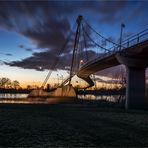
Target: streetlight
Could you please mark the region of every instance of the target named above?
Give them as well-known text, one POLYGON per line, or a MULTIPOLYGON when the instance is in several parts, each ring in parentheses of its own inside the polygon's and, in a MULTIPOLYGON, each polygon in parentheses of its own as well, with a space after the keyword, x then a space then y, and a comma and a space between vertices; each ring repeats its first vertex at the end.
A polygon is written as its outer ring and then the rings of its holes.
POLYGON ((83 66, 84 62, 83 60, 80 60, 79 67, 80 68, 83 66))
POLYGON ((63 84, 63 75, 61 75, 62 81, 63 84))
POLYGON ((59 87, 59 75, 57 74, 58 85, 59 87))
POLYGON ((125 24, 122 23, 121 25, 120 38, 120 49, 118 50, 122 50, 121 49, 122 40, 123 28, 125 28, 125 24))

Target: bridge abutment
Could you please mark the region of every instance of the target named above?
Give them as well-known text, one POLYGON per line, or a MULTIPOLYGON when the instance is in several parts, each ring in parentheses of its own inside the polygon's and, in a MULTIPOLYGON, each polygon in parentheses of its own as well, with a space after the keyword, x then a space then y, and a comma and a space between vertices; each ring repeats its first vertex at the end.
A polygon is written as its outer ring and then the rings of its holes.
POLYGON ((126 99, 125 108, 128 109, 145 109, 147 108, 146 95, 146 84, 145 75, 146 65, 147 61, 143 59, 137 58, 136 59, 123 56, 119 55, 116 55, 117 59, 120 63, 125 65, 126 67, 127 74, 126 75, 126 81, 127 79, 126 86, 126 99))

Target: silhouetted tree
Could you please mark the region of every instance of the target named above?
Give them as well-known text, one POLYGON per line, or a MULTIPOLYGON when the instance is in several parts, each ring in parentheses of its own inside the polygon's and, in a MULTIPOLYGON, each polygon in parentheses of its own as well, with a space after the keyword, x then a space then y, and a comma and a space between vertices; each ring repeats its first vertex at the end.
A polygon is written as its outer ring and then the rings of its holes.
POLYGON ((0 87, 3 88, 7 88, 11 87, 11 80, 8 78, 4 78, 6 77, 0 79, 0 87))
POLYGON ((19 81, 16 80, 12 81, 8 78, 2 77, 4 78, 0 78, 0 88, 8 89, 9 88, 14 88, 15 89, 20 88, 20 84, 19 81))
POLYGON ((20 86, 20 85, 19 81, 15 80, 14 81, 13 80, 11 84, 14 89, 18 89, 20 86))

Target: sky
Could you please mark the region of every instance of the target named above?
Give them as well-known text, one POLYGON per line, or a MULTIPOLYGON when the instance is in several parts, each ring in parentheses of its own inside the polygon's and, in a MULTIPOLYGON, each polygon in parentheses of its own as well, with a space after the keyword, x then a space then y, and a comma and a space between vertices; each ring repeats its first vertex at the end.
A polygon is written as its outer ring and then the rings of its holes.
MULTIPOLYGON (((77 1, 79 0, 72 1, 68 0, 64 1, 61 0, 57 1, 24 1, 0 1, 0 70, 0 77, 7 77, 13 80, 17 79, 21 84, 23 86, 30 84, 36 84, 38 85, 42 83, 48 73, 48 69, 53 69, 52 65, 59 59, 60 63, 57 66, 58 73, 60 77, 64 76, 67 77, 68 73, 64 71, 65 67, 69 66, 70 64, 72 54, 75 31, 75 28, 73 29, 76 19, 78 15, 82 15, 85 20, 98 32, 102 35, 111 40, 117 43, 119 42, 121 24, 124 23, 125 27, 123 31, 123 40, 132 35, 144 30, 148 28, 148 21, 147 17, 148 11, 148 1, 137 1, 139 0, 131 1, 77 1), (68 45, 61 56, 57 55, 65 42, 70 31, 72 31, 72 36, 70 40, 68 45)), ((89 50, 88 48, 88 55, 92 56, 96 55, 97 49, 92 50, 91 45, 89 50)), ((52 75, 51 81, 56 81, 57 75, 56 71, 52 75)), ((99 39, 102 45, 104 43, 98 38, 92 35, 97 42, 99 39)), ((110 70, 106 72, 112 72, 114 70, 110 70)), ((101 74, 105 73, 104 71, 101 74)))

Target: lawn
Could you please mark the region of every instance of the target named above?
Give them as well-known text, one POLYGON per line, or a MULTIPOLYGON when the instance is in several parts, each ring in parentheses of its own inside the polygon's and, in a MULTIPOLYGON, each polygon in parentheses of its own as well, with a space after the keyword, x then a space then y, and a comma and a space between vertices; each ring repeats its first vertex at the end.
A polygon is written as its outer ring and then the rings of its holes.
POLYGON ((33 105, 21 104, 0 104, 0 147, 37 147, 35 146, 44 147, 56 147, 54 146, 63 147, 92 147, 97 146, 112 147, 141 147, 148 146, 148 112, 144 111, 125 111, 124 109, 113 107, 108 107, 96 105, 88 104, 70 104, 48 105, 41 105, 37 104, 33 105))

